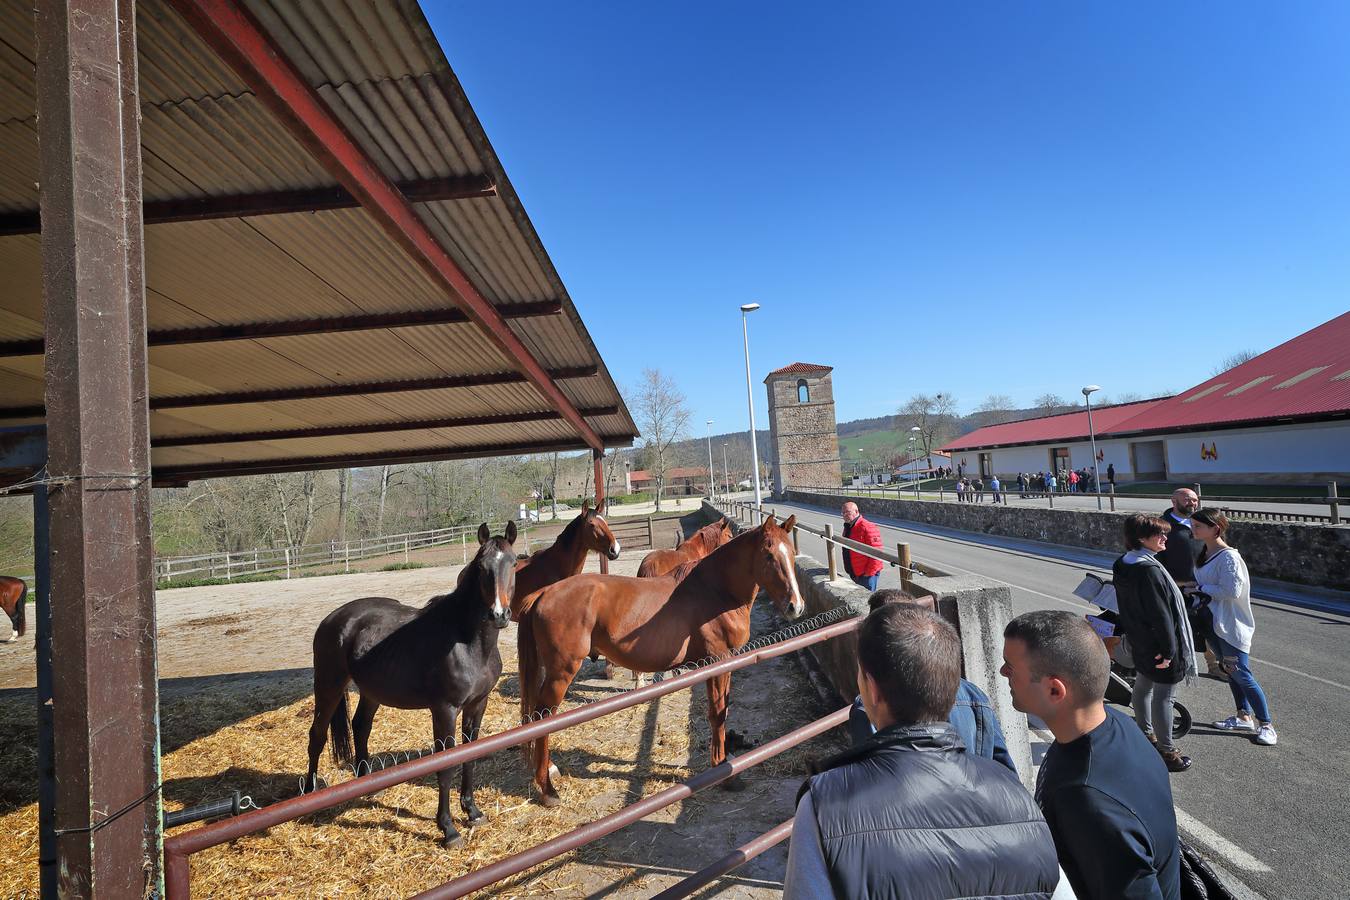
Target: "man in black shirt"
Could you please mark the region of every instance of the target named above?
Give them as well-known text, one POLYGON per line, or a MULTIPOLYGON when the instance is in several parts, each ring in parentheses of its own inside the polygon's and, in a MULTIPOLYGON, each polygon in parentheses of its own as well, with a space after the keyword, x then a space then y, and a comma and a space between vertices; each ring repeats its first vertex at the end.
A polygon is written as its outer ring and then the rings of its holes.
POLYGON ((1110 664, 1102 641, 1087 622, 1070 612, 1038 611, 1016 617, 1005 630, 1003 675, 1008 679, 1015 708, 1042 719, 1056 739, 1045 755, 1035 794, 1054 838, 1059 862, 1079 899, 1138 898, 1180 900, 1180 848, 1168 775, 1161 758, 1131 719, 1103 705, 1110 664))
MULTIPOLYGON (((1196 562, 1205 544, 1195 537, 1192 530, 1191 517, 1199 507, 1199 496, 1190 488, 1179 488, 1172 494, 1172 507, 1164 512, 1161 518, 1171 526, 1166 546, 1156 557, 1178 585, 1184 589, 1195 587, 1195 570, 1196 562)), ((1211 630, 1199 607, 1187 609, 1194 641, 1194 650, 1204 652, 1209 675, 1222 680, 1228 680, 1208 644, 1207 638, 1211 630)))

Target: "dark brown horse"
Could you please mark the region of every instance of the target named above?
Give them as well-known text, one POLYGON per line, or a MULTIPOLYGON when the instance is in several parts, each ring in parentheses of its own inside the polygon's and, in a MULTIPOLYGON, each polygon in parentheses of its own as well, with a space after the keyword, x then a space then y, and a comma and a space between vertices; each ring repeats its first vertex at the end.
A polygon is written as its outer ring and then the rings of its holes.
POLYGON ((644 557, 637 572, 637 577, 658 577, 668 574, 683 563, 701 560, 731 539, 733 535, 729 521, 724 517, 719 520, 703 527, 673 549, 653 550, 644 557))
POLYGON ((6 642, 14 642, 26 632, 26 600, 28 589, 26 582, 18 578, 7 576, 0 576, 0 608, 9 618, 13 627, 12 633, 6 642))
MULTIPOLYGON (((523 715, 529 718, 557 708, 582 662, 594 647, 616 664, 641 672, 657 672, 711 656, 719 656, 743 645, 750 635, 750 610, 759 588, 766 590, 780 613, 790 620, 799 617, 805 607, 797 583, 790 532, 795 516, 779 527, 770 516, 760 527, 742 533, 695 565, 685 578, 635 578, 586 574, 574 577, 542 590, 522 612, 518 633, 523 715)), ((711 765, 719 765, 726 757, 726 716, 730 693, 730 674, 708 680, 711 765)), ((547 736, 534 743, 534 780, 542 805, 555 806, 560 802, 551 778, 547 736)))
MULTIPOLYGON (((309 766, 305 789, 317 787, 317 764, 325 743, 325 731, 331 729, 333 757, 340 763, 353 762, 359 775, 369 766, 368 739, 375 714, 380 706, 431 710, 434 741, 447 747, 455 745, 455 718, 463 712, 463 741, 475 740, 487 702, 502 670, 497 637, 508 622, 508 607, 515 581, 515 523, 508 523, 504 537, 491 537, 486 523, 479 527, 479 549, 459 586, 450 594, 434 597, 420 610, 382 597, 353 600, 326 616, 314 635, 315 713, 309 736, 309 766), (349 729, 346 694, 349 682, 356 681, 361 697, 349 729)), ((463 844, 449 813, 449 792, 453 768, 438 772, 439 792, 437 819, 446 848, 463 844)), ((473 800, 473 762, 463 763, 460 804, 471 826, 485 818, 473 800)))

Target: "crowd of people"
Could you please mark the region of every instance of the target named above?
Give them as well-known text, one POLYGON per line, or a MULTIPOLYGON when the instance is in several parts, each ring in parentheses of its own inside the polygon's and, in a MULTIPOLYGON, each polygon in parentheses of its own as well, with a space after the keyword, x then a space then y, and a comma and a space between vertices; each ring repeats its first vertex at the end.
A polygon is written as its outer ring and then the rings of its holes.
MULTIPOLYGON (((1209 651, 1213 675, 1229 681, 1237 711, 1213 726, 1222 731, 1247 732, 1258 745, 1277 743, 1268 702, 1252 673, 1248 656, 1254 631, 1249 577, 1239 552, 1225 542, 1229 521, 1217 510, 1201 509, 1193 492, 1181 489, 1163 516, 1129 515, 1124 524, 1125 551, 1113 567, 1125 664, 1135 670, 1134 721, 1103 702, 1112 664, 1105 642, 1084 617, 1068 611, 1039 610, 1016 617, 1003 632, 1003 667, 1015 709, 1040 719, 1055 738, 1040 767, 1033 795, 1023 788, 988 696, 961 676, 961 645, 955 628, 936 613, 934 599, 892 589, 874 591, 857 639, 857 695, 848 721, 852 747, 817 764, 798 794, 784 894, 788 898, 888 896, 923 897, 1159 898, 1178 900, 1182 895, 1182 854, 1168 773, 1184 771, 1191 763, 1172 742, 1172 699, 1178 686, 1197 674, 1196 656, 1209 651)), ((880 531, 850 503, 845 506, 846 533, 869 536, 880 531)), ((848 552, 844 564, 855 580, 864 555, 848 552)))
MULTIPOLYGON (((1097 474, 1091 466, 1079 469, 1061 469, 1054 471, 1040 471, 1033 473, 1018 472, 1016 481, 1019 497, 1042 495, 1048 493, 1098 493, 1097 474)), ((1109 484, 1114 485, 1114 466, 1109 466, 1107 480, 1109 484)))
MULTIPOLYGON (((986 483, 979 477, 960 477, 955 484, 956 497, 958 502, 984 502, 986 491, 986 483)), ((992 503, 999 504, 1002 500, 1002 486, 997 475, 992 475, 988 483, 987 488, 992 503)))

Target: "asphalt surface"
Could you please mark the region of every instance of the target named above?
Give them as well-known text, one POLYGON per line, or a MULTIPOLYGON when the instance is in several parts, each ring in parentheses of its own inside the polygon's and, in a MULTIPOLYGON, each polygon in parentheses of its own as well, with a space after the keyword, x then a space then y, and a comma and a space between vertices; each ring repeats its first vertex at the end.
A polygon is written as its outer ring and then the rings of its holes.
MULTIPOLYGON (((1227 684, 1204 677, 1180 689, 1178 699, 1189 707, 1197 725, 1178 745, 1195 760, 1191 770, 1171 777, 1182 832, 1253 892, 1269 898, 1334 898, 1350 896, 1350 752, 1347 723, 1350 718, 1350 615, 1325 610, 1339 608, 1344 596, 1259 586, 1253 601, 1257 622, 1253 648, 1253 671, 1267 694, 1280 741, 1276 747, 1257 746, 1245 736, 1220 733, 1207 725, 1233 713, 1234 701, 1227 684), (1290 605, 1311 600, 1321 609, 1290 605)), ((1096 612, 1071 594, 1086 570, 1110 575, 1110 554, 935 528, 883 518, 877 519, 887 548, 908 540, 914 560, 954 574, 980 574, 1011 586, 1014 613, 1047 608, 1096 612)), ((800 521, 819 527, 828 522, 841 529, 837 511, 784 503, 770 503, 782 516, 795 513, 800 521)), ((823 540, 801 531, 801 552, 824 561, 823 540)), ((881 586, 899 586, 898 571, 889 568, 881 575, 881 586)))

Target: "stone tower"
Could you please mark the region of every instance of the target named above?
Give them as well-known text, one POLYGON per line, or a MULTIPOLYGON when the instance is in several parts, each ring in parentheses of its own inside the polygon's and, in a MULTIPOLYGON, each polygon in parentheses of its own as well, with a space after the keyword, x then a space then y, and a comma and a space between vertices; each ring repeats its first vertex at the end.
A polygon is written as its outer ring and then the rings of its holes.
POLYGON ((831 374, 833 367, 797 362, 771 372, 766 378, 771 452, 775 496, 789 488, 839 487, 842 483, 831 374))

